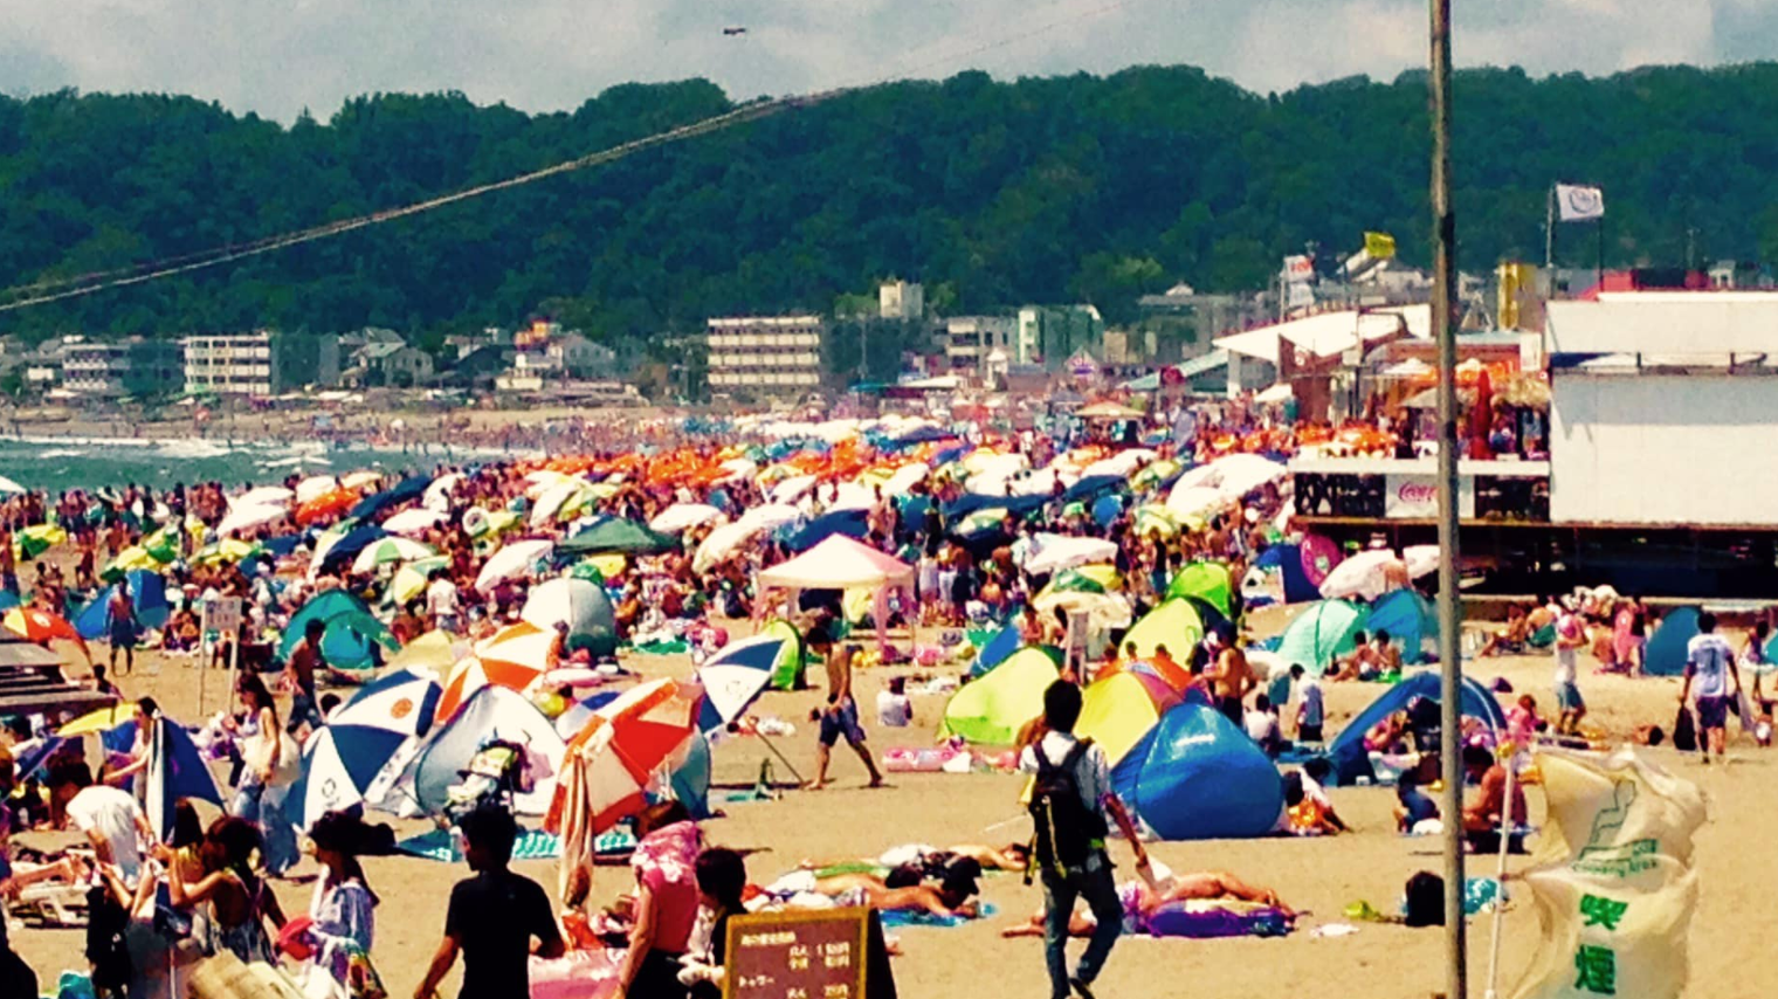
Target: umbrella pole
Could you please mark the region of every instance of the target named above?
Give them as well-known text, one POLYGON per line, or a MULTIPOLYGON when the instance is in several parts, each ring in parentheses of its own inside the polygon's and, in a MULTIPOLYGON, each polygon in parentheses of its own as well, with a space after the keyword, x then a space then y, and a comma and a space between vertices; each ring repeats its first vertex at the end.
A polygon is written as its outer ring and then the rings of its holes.
POLYGON ((780 761, 795 779, 799 786, 806 784, 806 780, 769 737, 761 733, 755 733, 772 754, 780 761))

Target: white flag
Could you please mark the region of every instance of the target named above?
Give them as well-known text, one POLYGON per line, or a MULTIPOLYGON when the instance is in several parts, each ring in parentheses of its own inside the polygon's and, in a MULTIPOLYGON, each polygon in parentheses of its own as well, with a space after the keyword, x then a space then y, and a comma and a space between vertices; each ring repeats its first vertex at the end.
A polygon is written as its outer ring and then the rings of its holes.
POLYGON ((1605 213, 1602 189, 1592 186, 1557 184, 1555 188, 1560 222, 1578 221, 1602 218, 1605 213))

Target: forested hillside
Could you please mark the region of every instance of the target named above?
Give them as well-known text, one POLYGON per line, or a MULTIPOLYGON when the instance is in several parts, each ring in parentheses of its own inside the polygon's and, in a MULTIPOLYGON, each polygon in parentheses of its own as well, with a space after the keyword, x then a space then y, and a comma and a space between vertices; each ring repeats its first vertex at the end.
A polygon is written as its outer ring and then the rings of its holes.
MULTIPOLYGON (((542 309, 609 341, 696 326, 708 314, 815 308, 891 275, 925 282, 930 300, 953 312, 1089 299, 1116 319, 1138 294, 1183 279, 1204 290, 1256 287, 1309 240, 1330 252, 1351 250, 1365 228, 1395 233, 1408 261, 1427 261, 1425 81, 1420 73, 1382 83, 1356 79, 1261 96, 1179 66, 999 83, 980 73, 884 86, 411 219, 169 280, 0 315, 0 332, 178 332, 268 325, 338 330, 372 324, 425 333, 515 321, 542 309)), ((571 113, 529 115, 506 107, 477 107, 458 95, 383 95, 353 100, 324 122, 305 117, 289 127, 184 97, 57 94, 0 102, 0 286, 136 265, 369 212, 533 169, 720 112, 732 104, 713 84, 616 86, 571 113)), ((1506 256, 1541 258, 1545 190, 1556 178, 1598 183, 1606 190, 1609 262, 1684 262, 1689 233, 1700 257, 1778 258, 1778 63, 1709 71, 1661 67, 1600 79, 1491 70, 1460 73, 1456 85, 1456 195, 1463 266, 1479 270, 1506 256)), ((1575 230, 1566 244, 1575 263, 1592 263, 1592 233, 1575 230)))

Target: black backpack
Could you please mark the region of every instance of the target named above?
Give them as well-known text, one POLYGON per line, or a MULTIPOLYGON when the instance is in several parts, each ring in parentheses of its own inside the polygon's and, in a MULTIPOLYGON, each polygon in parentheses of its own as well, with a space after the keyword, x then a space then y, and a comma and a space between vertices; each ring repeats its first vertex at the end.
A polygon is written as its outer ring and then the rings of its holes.
POLYGON ((1093 842, 1108 835, 1105 823, 1098 809, 1087 807, 1081 796, 1076 766, 1092 744, 1090 739, 1077 741, 1060 763, 1051 763, 1040 744, 1033 747, 1037 771, 1029 808, 1035 827, 1034 855, 1039 868, 1065 877, 1069 869, 1081 869, 1093 850, 1093 842))

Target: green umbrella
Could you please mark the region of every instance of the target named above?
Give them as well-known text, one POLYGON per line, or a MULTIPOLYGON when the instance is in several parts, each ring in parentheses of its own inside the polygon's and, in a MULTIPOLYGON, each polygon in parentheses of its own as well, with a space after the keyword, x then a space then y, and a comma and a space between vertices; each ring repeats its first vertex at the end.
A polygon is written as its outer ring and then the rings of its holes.
POLYGON ((1076 569, 1067 569, 1056 576, 1048 588, 1056 592, 1080 592, 1101 594, 1106 592, 1106 587, 1098 580, 1076 569))
POLYGON ((609 554, 643 555, 664 553, 676 549, 679 543, 675 538, 652 530, 640 523, 623 518, 614 517, 595 524, 556 546, 556 553, 574 556, 609 554))

